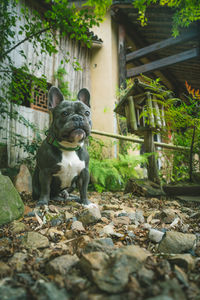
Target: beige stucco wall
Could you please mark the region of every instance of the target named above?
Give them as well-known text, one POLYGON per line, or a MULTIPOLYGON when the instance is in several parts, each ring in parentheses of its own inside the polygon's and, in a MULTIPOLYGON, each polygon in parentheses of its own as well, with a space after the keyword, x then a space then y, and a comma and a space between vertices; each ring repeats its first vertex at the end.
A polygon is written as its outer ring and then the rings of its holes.
MULTIPOLYGON (((115 115, 113 111, 115 106, 116 98, 116 90, 118 83, 118 54, 117 27, 113 22, 111 18, 109 11, 106 16, 105 21, 101 23, 100 27, 94 28, 94 33, 103 40, 103 44, 101 48, 97 49, 92 49, 91 58, 91 97, 92 119, 93 129, 114 133, 117 133, 117 125, 115 115)), ((108 156, 116 156, 116 146, 110 146, 108 150, 108 156)), ((92 136, 103 139, 108 142, 113 140, 95 135, 92 136)))

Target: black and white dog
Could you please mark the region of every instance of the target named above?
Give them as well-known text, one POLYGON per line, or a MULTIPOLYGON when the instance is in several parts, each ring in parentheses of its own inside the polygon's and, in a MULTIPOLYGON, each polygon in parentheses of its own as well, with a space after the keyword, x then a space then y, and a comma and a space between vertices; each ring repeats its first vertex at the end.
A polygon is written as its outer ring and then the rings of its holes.
POLYGON ((78 101, 66 101, 59 89, 55 87, 51 87, 48 98, 48 108, 52 113, 53 119, 46 138, 38 150, 36 157, 36 166, 33 177, 33 199, 37 201, 37 205, 48 205, 49 199, 60 199, 59 193, 65 190, 72 192, 74 186, 78 187, 80 194, 80 203, 87 205, 89 203, 87 196, 87 191, 89 180, 89 173, 88 169, 89 161, 89 156, 84 143, 87 138, 90 134, 91 128, 90 105, 90 95, 88 89, 81 89, 78 94, 78 101))

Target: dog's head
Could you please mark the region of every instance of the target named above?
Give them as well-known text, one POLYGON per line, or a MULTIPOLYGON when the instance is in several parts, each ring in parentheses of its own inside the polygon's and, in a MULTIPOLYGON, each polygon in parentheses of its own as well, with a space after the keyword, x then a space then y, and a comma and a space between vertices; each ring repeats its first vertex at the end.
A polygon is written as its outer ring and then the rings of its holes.
POLYGON ((79 144, 83 142, 86 137, 90 135, 91 127, 90 104, 90 92, 86 89, 81 89, 79 92, 77 98, 79 99, 76 101, 69 101, 65 100, 60 90, 54 86, 50 88, 48 98, 48 109, 52 112, 53 118, 52 123, 49 130, 50 134, 56 138, 60 142, 65 142, 79 144))

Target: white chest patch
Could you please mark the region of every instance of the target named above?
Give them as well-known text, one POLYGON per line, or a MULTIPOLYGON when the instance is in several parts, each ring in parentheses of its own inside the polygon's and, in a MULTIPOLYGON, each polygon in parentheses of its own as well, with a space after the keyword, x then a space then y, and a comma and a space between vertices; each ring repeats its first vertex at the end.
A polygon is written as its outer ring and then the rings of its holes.
POLYGON ((53 176, 56 176, 60 178, 61 182, 61 188, 63 189, 71 186, 71 183, 74 177, 80 174, 80 173, 85 167, 85 162, 80 160, 75 151, 63 151, 62 154, 62 159, 60 163, 58 163, 59 167, 60 165, 61 167, 60 171, 56 174, 53 176))

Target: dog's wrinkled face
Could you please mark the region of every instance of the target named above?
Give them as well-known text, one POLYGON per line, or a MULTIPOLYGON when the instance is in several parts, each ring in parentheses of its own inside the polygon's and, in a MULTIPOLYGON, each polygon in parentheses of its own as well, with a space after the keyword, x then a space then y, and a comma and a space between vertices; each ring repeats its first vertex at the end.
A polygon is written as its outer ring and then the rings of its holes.
POLYGON ((90 109, 87 105, 80 101, 74 101, 76 102, 68 101, 63 101, 53 109, 53 120, 51 128, 55 137, 60 141, 66 141, 72 143, 79 143, 83 141, 86 137, 90 135, 91 128, 91 124, 90 109))
POLYGON ((90 95, 88 90, 84 88, 79 91, 78 96, 78 101, 66 101, 63 96, 60 90, 55 87, 51 87, 49 94, 48 106, 50 111, 51 111, 53 116, 53 120, 49 130, 51 135, 55 138, 60 142, 64 142, 80 144, 86 137, 90 135, 91 127, 90 104, 90 95))

